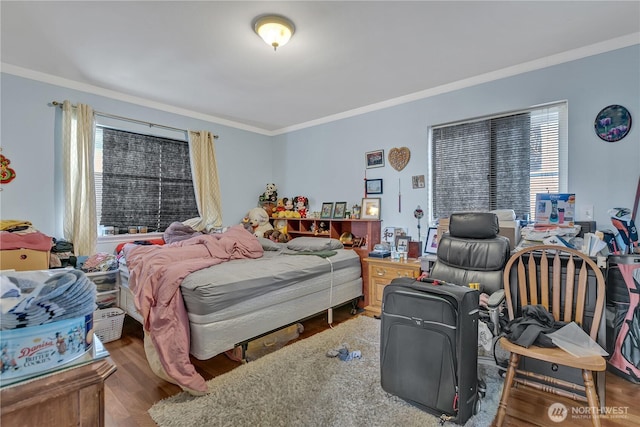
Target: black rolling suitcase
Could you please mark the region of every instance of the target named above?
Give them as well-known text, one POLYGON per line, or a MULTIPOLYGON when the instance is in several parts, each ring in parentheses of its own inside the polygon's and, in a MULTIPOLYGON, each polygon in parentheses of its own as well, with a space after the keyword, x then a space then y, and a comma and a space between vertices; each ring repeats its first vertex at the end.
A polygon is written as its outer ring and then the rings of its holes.
POLYGON ((476 412, 478 397, 477 376, 479 292, 470 288, 431 280, 422 282, 409 278, 397 278, 384 288, 381 318, 381 385, 385 391, 445 420, 463 424, 476 412))

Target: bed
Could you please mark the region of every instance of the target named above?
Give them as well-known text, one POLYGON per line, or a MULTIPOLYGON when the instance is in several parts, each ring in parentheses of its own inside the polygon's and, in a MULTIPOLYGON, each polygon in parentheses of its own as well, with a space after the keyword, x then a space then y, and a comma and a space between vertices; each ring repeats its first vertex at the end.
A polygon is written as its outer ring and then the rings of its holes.
MULTIPOLYGON (((184 302, 190 336, 189 353, 198 359, 204 360, 231 349, 261 335, 334 307, 359 299, 362 294, 361 264, 358 254, 354 250, 344 249, 339 241, 334 239, 310 237, 297 238, 284 245, 251 236, 263 250, 259 257, 234 259, 194 271, 186 275, 179 286, 181 297, 184 302)), ((134 303, 136 295, 129 286, 130 273, 126 255, 120 264, 121 282, 121 307, 131 316, 142 322, 144 318, 134 303)), ((191 390, 178 382, 186 391, 191 390)), ((138 282, 146 280, 140 275, 138 282)))

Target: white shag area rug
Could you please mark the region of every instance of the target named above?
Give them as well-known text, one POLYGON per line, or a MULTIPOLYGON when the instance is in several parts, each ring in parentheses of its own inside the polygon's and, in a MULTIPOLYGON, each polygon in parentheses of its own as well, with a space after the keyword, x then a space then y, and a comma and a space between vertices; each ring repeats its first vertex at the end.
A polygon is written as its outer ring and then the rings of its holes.
MULTIPOLYGON (((240 366, 207 382, 210 393, 196 398, 184 392, 156 403, 149 410, 151 417, 160 427, 181 426, 270 426, 304 427, 311 426, 404 426, 428 427, 441 425, 438 418, 413 406, 383 390, 380 384, 380 320, 364 316, 360 316, 337 325, 333 328, 294 343, 254 361, 240 366), (360 350, 361 358, 343 362, 337 357, 327 357, 328 350, 339 348, 345 342, 350 350, 360 350)), ((485 369, 480 365, 479 373, 487 383, 486 397, 481 400, 480 412, 466 422, 465 427, 489 426, 495 415, 503 383, 495 369, 485 369)))

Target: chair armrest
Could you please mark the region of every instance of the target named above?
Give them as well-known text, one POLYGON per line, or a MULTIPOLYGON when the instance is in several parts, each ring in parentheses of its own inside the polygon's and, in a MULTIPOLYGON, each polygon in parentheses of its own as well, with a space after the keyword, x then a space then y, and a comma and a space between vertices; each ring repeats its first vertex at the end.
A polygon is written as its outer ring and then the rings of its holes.
POLYGON ((487 307, 490 309, 494 309, 496 308, 505 301, 505 294, 504 289, 500 289, 491 294, 488 300, 487 307))

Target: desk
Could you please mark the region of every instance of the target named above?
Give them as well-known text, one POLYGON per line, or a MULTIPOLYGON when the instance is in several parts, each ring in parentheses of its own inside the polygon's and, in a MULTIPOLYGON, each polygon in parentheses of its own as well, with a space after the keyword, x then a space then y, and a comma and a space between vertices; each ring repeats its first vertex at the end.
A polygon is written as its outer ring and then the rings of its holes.
MULTIPOLYGON (((117 368, 106 351, 97 353, 95 349, 87 353, 86 357, 70 363, 70 367, 47 375, 42 375, 5 386, 0 391, 1 408, 0 413, 0 424, 7 426, 104 426, 104 382, 117 368)), ((97 341, 94 346, 102 348, 102 344, 97 341)))

